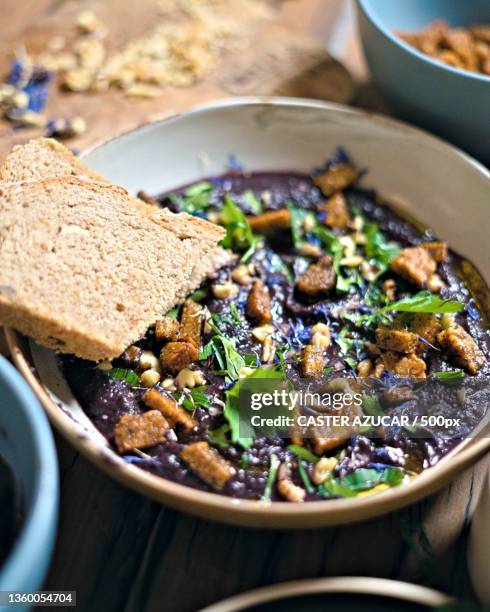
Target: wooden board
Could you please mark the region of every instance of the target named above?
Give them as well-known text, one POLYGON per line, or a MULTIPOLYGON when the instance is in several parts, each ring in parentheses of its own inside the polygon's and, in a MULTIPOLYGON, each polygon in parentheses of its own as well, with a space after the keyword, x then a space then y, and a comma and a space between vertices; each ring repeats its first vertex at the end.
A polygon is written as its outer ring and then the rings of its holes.
MULTIPOLYGON (((49 118, 67 117, 79 115, 86 119, 88 130, 83 136, 69 141, 70 146, 80 149, 112 137, 152 119, 172 114, 215 99, 239 95, 281 95, 320 98, 345 103, 352 99, 355 89, 354 81, 340 63, 330 57, 322 44, 331 28, 341 3, 337 0, 324 1, 264 0, 263 16, 257 18, 257 10, 250 16, 243 14, 243 2, 228 2, 226 17, 252 21, 244 49, 228 50, 221 57, 218 67, 204 80, 189 88, 167 87, 158 98, 150 99, 127 98, 121 91, 112 89, 107 93, 85 94, 61 92, 55 83, 51 89, 46 113, 49 118)), ((0 69, 6 74, 14 48, 24 45, 29 53, 37 54, 42 52, 54 36, 62 36, 68 43, 75 35, 74 22, 81 9, 93 9, 103 22, 110 25, 106 41, 108 49, 120 49, 124 42, 148 33, 159 16, 156 0, 107 0, 103 3, 90 0, 83 2, 25 3, 31 6, 31 14, 11 0, 6 0, 8 14, 19 14, 27 27, 16 26, 10 20, 0 39, 0 69)), ((42 134, 41 130, 30 129, 14 130, 8 122, 2 121, 0 125, 0 158, 15 144, 42 134)))

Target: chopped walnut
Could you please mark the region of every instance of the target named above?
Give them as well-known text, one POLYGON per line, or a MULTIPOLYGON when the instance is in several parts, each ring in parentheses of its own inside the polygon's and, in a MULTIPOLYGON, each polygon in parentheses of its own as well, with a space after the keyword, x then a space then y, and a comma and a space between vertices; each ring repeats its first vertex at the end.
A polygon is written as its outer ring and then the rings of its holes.
POLYGON ((282 497, 288 501, 297 503, 299 502, 303 502, 307 492, 301 487, 293 483, 288 465, 286 463, 282 463, 279 467, 277 481, 277 490, 282 497))

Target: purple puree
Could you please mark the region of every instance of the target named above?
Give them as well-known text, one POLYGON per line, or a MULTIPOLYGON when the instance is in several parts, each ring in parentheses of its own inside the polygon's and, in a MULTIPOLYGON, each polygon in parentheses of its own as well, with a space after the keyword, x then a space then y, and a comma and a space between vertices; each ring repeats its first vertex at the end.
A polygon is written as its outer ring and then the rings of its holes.
MULTIPOLYGON (((296 277, 304 270, 304 261, 294 253, 289 229, 266 241, 265 247, 257 250, 251 259, 270 291, 274 324, 285 333, 294 348, 300 348, 309 341, 308 329, 316 322, 328 319, 333 337, 347 324, 337 316, 342 307, 361 302, 368 284, 349 294, 336 295, 334 290, 320 300, 299 296, 284 271, 283 262, 287 263, 296 277)), ((370 439, 360 434, 345 445, 345 453, 337 468, 337 475, 349 474, 357 468, 377 466, 399 466, 418 472, 433 465, 462 439, 468 431, 483 415, 458 415, 463 418, 463 427, 451 437, 432 435, 425 439, 407 439, 394 428, 387 429, 384 439, 370 439), (402 449, 409 459, 403 459, 402 449)), ((142 412, 147 409, 139 399, 143 391, 134 389, 126 382, 109 377, 92 364, 73 357, 62 357, 65 374, 77 398, 95 425, 112 444, 114 426, 122 415, 142 412)), ((243 193, 250 189, 258 196, 267 191, 267 209, 279 209, 289 202, 298 208, 313 210, 326 199, 313 184, 310 177, 298 174, 268 173, 247 174, 232 173, 211 180, 216 187, 210 200, 218 206, 225 194, 230 194, 237 205, 247 214, 253 213, 243 193)), ((301 483, 297 467, 297 458, 287 447, 292 441, 278 438, 258 438, 247 452, 237 444, 218 450, 235 465, 237 472, 227 483, 221 494, 239 498, 257 499, 262 496, 269 472, 270 453, 292 464, 292 480, 301 483), (245 469, 242 460, 245 453, 248 459, 245 469)), ((169 432, 167 442, 145 450, 151 460, 135 455, 126 455, 127 459, 141 468, 173 481, 203 490, 212 490, 178 458, 183 445, 190 441, 207 440, 206 433, 227 423, 222 413, 198 407, 193 414, 199 426, 188 435, 178 430, 169 432)), ((379 202, 373 192, 350 189, 345 192, 351 210, 360 210, 366 220, 376 221, 387 240, 394 240, 404 247, 435 239, 430 231, 421 232, 379 202)), ((457 321, 467 329, 487 356, 489 352, 489 340, 484 322, 473 304, 468 290, 457 275, 462 260, 451 252, 449 258, 439 266, 438 273, 446 284, 441 297, 469 304, 457 317, 457 321)), ((252 353, 261 356, 261 346, 251 336, 252 325, 244 315, 241 327, 225 322, 221 328, 228 336, 237 338, 236 346, 242 355, 252 353)), ((209 397, 224 400, 223 378, 209 373, 217 369, 212 357, 198 363, 209 384, 206 393, 209 397)), ((327 351, 326 365, 334 368, 333 377, 350 370, 335 342, 327 351)), ((227 320, 233 320, 229 301, 216 299, 208 295, 201 303, 227 320)), ((425 358, 428 374, 448 368, 440 351, 430 349, 425 358)), ((238 297, 233 302, 240 314, 244 314, 249 288, 240 286, 238 297)), ((150 335, 137 345, 160 352, 150 335)), ((175 202, 164 195, 157 198, 162 205, 177 210, 175 202)), ((213 281, 229 279, 230 269, 225 267, 216 274, 213 281)), ((297 360, 287 364, 288 374, 293 378, 298 376, 297 360)), ((489 377, 488 361, 476 378, 489 377)), ((307 501, 323 499, 316 491, 307 494, 307 501)), ((361 350, 354 357, 358 363, 367 355, 361 350)), ((127 367, 132 365, 116 360, 113 365, 127 367)), ((306 471, 311 477, 312 465, 304 462, 306 471)), ((272 500, 280 499, 273 486, 272 500)), ((407 285, 407 292, 415 293, 414 288, 407 285)), ((173 193, 183 194, 184 187, 173 193)))

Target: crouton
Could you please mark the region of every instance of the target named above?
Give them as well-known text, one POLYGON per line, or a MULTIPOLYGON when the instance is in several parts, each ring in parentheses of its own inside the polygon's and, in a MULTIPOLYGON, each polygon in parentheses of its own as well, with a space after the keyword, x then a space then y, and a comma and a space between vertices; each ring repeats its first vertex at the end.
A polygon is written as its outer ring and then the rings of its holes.
POLYGON ((347 201, 342 193, 338 192, 330 197, 319 209, 322 212, 326 213, 326 217, 324 223, 332 228, 340 229, 344 229, 350 225, 352 221, 347 205, 347 201))
POLYGON ((337 436, 324 438, 320 437, 313 437, 313 445, 314 451, 317 455, 321 455, 326 452, 332 450, 341 446, 347 442, 351 437, 353 432, 350 430, 344 434, 337 436))
POLYGON ((187 367, 197 359, 199 355, 199 350, 195 345, 189 342, 170 342, 164 346, 160 354, 160 361, 164 369, 172 373, 177 373, 182 369, 187 367))
POLYGON ((397 376, 419 378, 426 378, 426 365, 424 361, 414 353, 403 355, 390 351, 382 353, 376 361, 376 375, 379 376, 386 370, 390 371, 397 375, 397 376))
POLYGON ((313 177, 314 184, 319 187, 323 194, 328 197, 338 191, 342 191, 352 184, 357 178, 357 171, 351 164, 334 164, 326 171, 313 177))
POLYGON ((177 340, 179 333, 179 323, 177 320, 170 317, 165 317, 155 323, 155 335, 158 340, 171 341, 177 340))
POLYGON ((395 318, 389 327, 385 326, 377 328, 376 333, 377 346, 381 349, 403 353, 420 352, 425 352, 428 348, 428 344, 435 344, 436 336, 440 330, 440 324, 437 318, 433 314, 419 313, 399 313, 395 318))
POLYGON ((421 247, 411 247, 403 250, 390 264, 391 269, 410 282, 420 287, 425 287, 432 274, 436 271, 437 266, 435 261, 425 248, 421 247))
POLYGON ((142 397, 142 401, 149 407, 162 413, 169 423, 172 428, 178 423, 187 431, 191 431, 196 425, 195 421, 186 409, 179 405, 171 396, 159 391, 155 388, 151 388, 150 390, 146 391, 142 397))
POLYGON ((182 312, 179 336, 179 341, 184 342, 188 342, 194 345, 199 351, 201 344, 201 333, 204 322, 204 315, 202 306, 193 300, 188 299, 184 303, 182 312))
POLYGON ((253 232, 265 235, 272 235, 278 230, 290 229, 291 215, 289 208, 285 208, 280 210, 268 211, 256 216, 247 216, 247 219, 253 232))
POLYGON ((268 287, 264 284, 262 280, 258 279, 254 281, 248 297, 246 309, 247 311, 247 315, 252 319, 262 324, 269 323, 272 319, 272 315, 270 307, 270 296, 268 287))
POLYGON ((440 345, 449 355, 456 364, 463 368, 469 373, 473 375, 477 374, 478 370, 486 363, 486 358, 475 341, 461 326, 456 324, 440 332, 437 338, 440 345))
POLYGON ((221 456, 217 450, 213 448, 205 441, 201 441, 185 446, 179 455, 191 469, 205 482, 214 489, 221 490, 235 473, 235 470, 231 464, 221 456))
POLYGON ((319 378, 323 374, 325 359, 323 349, 320 347, 309 345, 303 349, 301 367, 302 365, 302 373, 305 378, 319 378))
POLYGON ((437 263, 441 263, 447 258, 448 254, 448 247, 447 243, 443 242, 426 242, 421 245, 432 257, 437 263))
POLYGON ((297 287, 300 292, 313 296, 322 293, 327 292, 335 286, 336 278, 336 274, 333 265, 333 260, 331 256, 326 255, 313 264, 311 264, 297 282, 297 287))
POLYGON ((162 414, 157 410, 151 410, 142 414, 131 414, 123 415, 115 427, 114 432, 115 441, 118 451, 122 454, 137 449, 142 449, 154 446, 165 441, 165 433, 169 428, 169 424, 162 414))

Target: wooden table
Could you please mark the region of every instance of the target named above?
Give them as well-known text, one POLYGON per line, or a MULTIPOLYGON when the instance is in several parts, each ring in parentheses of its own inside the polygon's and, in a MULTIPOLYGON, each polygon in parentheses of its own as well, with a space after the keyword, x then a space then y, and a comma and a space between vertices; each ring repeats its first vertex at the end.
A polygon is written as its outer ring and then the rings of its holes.
MULTIPOLYGON (((239 529, 203 521, 160 506, 120 486, 90 465, 57 436, 61 481, 61 501, 58 537, 54 556, 45 589, 77 590, 79 609, 94 612, 156 610, 187 612, 248 589, 286 580, 338 575, 366 575, 406 579, 435 587, 458 596, 473 598, 465 563, 467 528, 483 477, 490 464, 488 456, 441 493, 401 512, 362 524, 335 529, 284 532, 239 529)), ((352 8, 347 0, 290 0, 278 8, 273 40, 296 40, 294 68, 296 95, 319 95, 356 103, 372 109, 383 110, 383 105, 368 81, 353 23, 352 8), (318 89, 318 75, 305 59, 322 55, 321 46, 327 41, 329 50, 344 61, 352 77, 324 55, 321 72, 328 84, 318 89)), ((169 91, 164 100, 134 104, 112 93, 103 99, 55 95, 50 103, 53 112, 85 112, 89 117, 89 131, 73 145, 80 148, 137 124, 154 115, 174 112, 203 101, 230 94, 230 87, 214 78, 191 89, 169 91)), ((13 45, 24 39, 36 44, 62 29, 65 20, 81 8, 78 2, 2 0, 2 32, 0 36, 0 63, 4 68, 13 45)), ((14 132, 5 124, 0 134, 0 156, 15 142, 23 141, 32 133, 14 132)), ((135 2, 118 0, 114 18, 122 29, 132 27, 128 17, 135 2)), ((231 93, 268 93, 260 70, 247 85, 248 90, 231 93)), ((82 5, 114 11, 114 0, 98 3, 87 0, 82 5)), ((261 52, 259 48, 252 56, 256 64, 261 52)))

